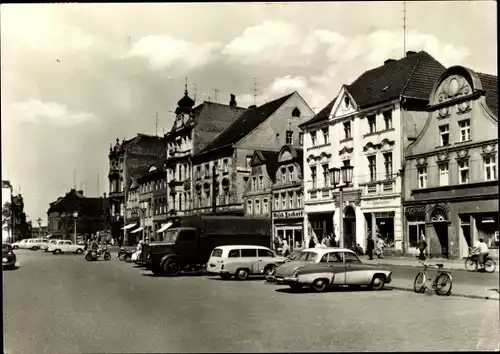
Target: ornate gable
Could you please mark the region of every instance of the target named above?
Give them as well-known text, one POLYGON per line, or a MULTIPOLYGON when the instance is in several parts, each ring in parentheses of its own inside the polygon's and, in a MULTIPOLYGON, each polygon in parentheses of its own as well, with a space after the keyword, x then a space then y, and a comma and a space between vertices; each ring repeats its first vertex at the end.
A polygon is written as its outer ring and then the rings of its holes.
POLYGON ((357 111, 356 104, 352 97, 347 90, 343 87, 336 101, 329 118, 330 119, 337 117, 341 117, 357 111))
POLYGON ((263 156, 259 151, 255 151, 251 159, 250 166, 257 166, 263 164, 265 160, 263 156))

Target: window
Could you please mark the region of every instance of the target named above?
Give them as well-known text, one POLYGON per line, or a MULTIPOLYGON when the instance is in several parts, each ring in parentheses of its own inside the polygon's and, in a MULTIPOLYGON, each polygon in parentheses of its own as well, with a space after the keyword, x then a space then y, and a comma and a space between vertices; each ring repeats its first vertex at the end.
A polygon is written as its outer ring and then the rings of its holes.
POLYGON ((294 167, 292 166, 290 167, 289 168, 289 179, 292 183, 293 182, 295 178, 294 177, 294 167))
POLYGON ((460 141, 463 142, 471 140, 470 121, 471 120, 467 119, 459 122, 460 134, 460 141))
POLYGON ((240 256, 240 250, 238 249, 232 249, 234 250, 230 250, 228 254, 228 258, 239 258, 240 256))
POLYGON ((299 132, 299 145, 303 145, 303 132, 299 132))
POLYGON ((312 146, 316 146, 316 132, 312 132, 310 133, 311 141, 312 146))
POLYGON ((300 192, 297 192, 297 208, 302 208, 302 196, 300 192))
POLYGON ((343 161, 343 165, 346 166, 350 166, 350 160, 348 159, 344 160, 343 161))
POLYGON ((419 167, 417 168, 418 180, 418 187, 421 188, 426 188, 427 186, 427 172, 426 167, 419 167))
POLYGON ((210 166, 209 164, 205 164, 205 178, 209 178, 210 174, 210 166))
POLYGON ((383 113, 385 125, 385 129, 387 130, 392 129, 392 110, 387 110, 389 111, 384 111, 383 113))
POLYGON ((241 257, 257 257, 257 250, 255 249, 241 249, 241 257))
POLYGON ((441 186, 445 186, 449 184, 449 168, 448 164, 440 164, 439 167, 439 185, 441 186))
POLYGON ((286 168, 281 168, 281 181, 283 184, 286 183, 286 168))
POLYGON ((368 116, 367 120, 368 120, 369 129, 369 133, 375 133, 376 131, 376 116, 374 115, 370 115, 372 116, 368 116))
POLYGON ((439 126, 440 138, 440 146, 448 146, 449 144, 449 125, 447 124, 445 125, 439 126))
POLYGON ((263 212, 264 214, 268 213, 268 199, 264 199, 263 201, 263 205, 262 206, 263 212))
POLYGON ((323 136, 324 140, 324 144, 328 144, 329 142, 329 133, 328 128, 323 128, 322 131, 323 136))
POLYGON ((329 185, 328 180, 328 174, 329 176, 328 169, 328 164, 324 164, 323 166, 322 164, 323 174, 323 186, 325 187, 329 185))
POLYGON ((220 161, 216 160, 213 162, 214 166, 215 174, 217 175, 219 171, 218 172, 219 166, 219 162, 220 161))
POLYGON ((257 177, 253 177, 252 180, 252 190, 256 190, 257 188, 257 177))
POLYGON ((179 235, 177 239, 179 241, 188 242, 192 242, 196 240, 196 231, 192 230, 183 230, 179 232, 179 235))
POLYGON ((279 195, 277 194, 274 195, 275 205, 275 209, 277 210, 281 209, 278 207, 280 206, 279 199, 279 195))
POLYGON ((390 153, 384 153, 384 157, 385 173, 385 178, 387 179, 391 179, 392 177, 393 170, 392 157, 392 152, 390 153))
POLYGON ((376 181, 376 156, 368 156, 369 169, 370 173, 370 180, 371 182, 376 181))
POLYGON ((260 215, 261 213, 261 211, 260 200, 255 200, 255 215, 260 215))
POLYGON ((261 257, 270 257, 270 258, 274 257, 274 253, 272 251, 264 249, 258 249, 258 256, 261 257))
POLYGON ((339 253, 337 252, 329 252, 331 253, 327 253, 321 258, 320 262, 325 263, 335 263, 342 262, 342 259, 339 253))
POLYGON ((496 178, 496 157, 494 156, 487 156, 489 157, 484 157, 483 162, 484 160, 484 166, 485 180, 488 181, 495 180, 496 178))
POLYGON ((316 188, 317 180, 317 173, 316 166, 312 166, 311 169, 312 188, 316 188))
POLYGON ((223 172, 226 173, 228 172, 229 167, 229 163, 228 159, 224 159, 223 162, 223 172))
POLYGON ((248 157, 247 155, 246 160, 246 168, 250 168, 251 166, 251 161, 252 157, 248 157))
POLYGON ((253 213, 253 205, 251 200, 248 200, 247 203, 247 213, 248 215, 252 215, 253 213))
POLYGON ((259 183, 259 187, 260 189, 264 189, 264 184, 263 177, 261 174, 259 177, 258 175, 259 183))
POLYGON ((201 166, 197 166, 196 171, 196 177, 198 180, 201 176, 201 166))
POLYGON ((343 123, 345 136, 345 139, 351 139, 351 123, 350 121, 348 122, 343 123))
POLYGON ((293 131, 286 131, 286 144, 291 145, 293 144, 293 131))
POLYGON ((349 97, 347 96, 345 96, 344 99, 344 103, 346 108, 349 107, 350 101, 349 97))
POLYGON ((361 263, 361 262, 357 256, 356 254, 349 252, 344 252, 344 262, 347 263, 361 263))
POLYGON ((289 192, 288 195, 288 207, 289 209, 293 209, 293 192, 289 192))
POLYGON ((462 184, 469 183, 469 163, 467 160, 463 160, 458 162, 459 176, 459 183, 462 184))

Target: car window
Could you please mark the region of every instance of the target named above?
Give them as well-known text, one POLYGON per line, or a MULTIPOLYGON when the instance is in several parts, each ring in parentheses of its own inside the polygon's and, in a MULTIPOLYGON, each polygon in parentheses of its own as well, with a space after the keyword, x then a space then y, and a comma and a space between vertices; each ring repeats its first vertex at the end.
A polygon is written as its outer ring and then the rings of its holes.
POLYGON ((261 257, 274 257, 274 253, 270 250, 262 249, 258 249, 258 256, 261 257))
POLYGON ((345 252, 344 254, 344 258, 346 263, 361 263, 361 262, 355 253, 345 252))
POLYGON ((215 248, 212 253, 211 256, 214 257, 221 257, 223 252, 222 249, 218 248, 215 248))
POLYGON ((229 251, 228 258, 239 258, 240 256, 240 250, 238 249, 234 249, 229 251))
POLYGON ((58 243, 59 245, 64 244, 64 241, 59 241, 58 243))
POLYGON ((301 252, 299 256, 295 259, 297 260, 306 261, 310 261, 314 262, 318 259, 319 255, 315 252, 301 252))
POLYGON ((242 249, 241 252, 241 257, 257 257, 257 250, 255 249, 242 249))
POLYGON ((72 243, 71 241, 65 241, 64 244, 69 245, 73 244, 72 243))
POLYGON ((196 239, 196 231, 194 230, 181 230, 177 239, 178 241, 187 242, 194 242, 196 239))

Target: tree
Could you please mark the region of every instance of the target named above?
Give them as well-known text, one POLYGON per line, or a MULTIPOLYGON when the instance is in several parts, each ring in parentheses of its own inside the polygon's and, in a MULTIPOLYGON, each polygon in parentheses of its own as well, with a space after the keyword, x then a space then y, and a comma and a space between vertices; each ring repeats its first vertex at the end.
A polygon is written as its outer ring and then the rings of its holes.
POLYGON ((12 206, 10 202, 5 202, 2 208, 2 228, 10 233, 12 229, 12 206))

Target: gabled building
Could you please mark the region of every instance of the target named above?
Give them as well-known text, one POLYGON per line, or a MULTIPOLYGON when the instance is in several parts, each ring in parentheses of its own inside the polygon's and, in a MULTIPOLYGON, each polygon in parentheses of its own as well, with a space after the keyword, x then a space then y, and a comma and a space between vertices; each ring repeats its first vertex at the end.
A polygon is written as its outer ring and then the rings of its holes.
POLYGON ((499 240, 498 235, 499 226, 498 217, 499 208, 498 191, 498 77, 475 72, 462 66, 453 66, 446 70, 436 81, 429 97, 429 111, 425 125, 421 133, 408 149, 406 156, 405 179, 405 209, 406 233, 405 242, 408 252, 415 253, 419 237, 424 234, 428 243, 428 250, 431 256, 450 258, 468 257, 469 250, 481 236, 489 246, 491 255, 498 257, 499 240))
POLYGON ((250 108, 225 130, 193 157, 193 180, 194 186, 192 212, 197 213, 213 213, 239 215, 244 215, 243 198, 246 183, 251 171, 250 163, 255 150, 274 151, 278 152, 284 144, 298 145, 299 137, 299 125, 309 119, 315 114, 298 93, 295 92, 257 107, 250 108))
POLYGON ((233 123, 246 109, 237 106, 234 95, 232 95, 229 105, 210 102, 204 102, 196 107, 194 100, 190 99, 186 86, 185 95, 179 102, 175 112, 176 118, 170 132, 164 134, 167 152, 166 162, 168 186, 168 217, 173 218, 190 213, 192 209, 193 190, 192 183, 192 157, 211 142, 218 135, 233 123))
POLYGON ((126 206, 128 190, 132 182, 132 178, 136 178, 143 174, 144 167, 148 167, 155 163, 160 158, 164 159, 166 151, 163 138, 144 134, 138 134, 134 138, 120 142, 118 138, 114 147, 110 145, 109 158, 109 171, 108 175, 109 183, 109 195, 111 206, 111 231, 114 238, 124 236, 123 232, 123 227, 128 224, 126 218, 126 206))
POLYGON ((303 165, 303 153, 301 148, 285 145, 278 154, 277 165, 272 193, 273 197, 272 216, 274 232, 274 239, 286 240, 290 246, 290 250, 299 249, 304 247, 303 228, 304 213, 303 208, 303 177, 302 173, 303 165))
MULTIPOLYGON (((333 212, 333 232, 340 237, 345 247, 353 247, 358 243, 364 248, 369 232, 376 241, 378 234, 387 243, 389 251, 402 252, 403 248, 402 207, 402 192, 404 188, 401 173, 404 163, 404 151, 420 132, 427 118, 427 105, 433 84, 446 69, 424 50, 420 52, 408 52, 404 58, 398 60, 388 59, 380 66, 365 72, 349 85, 343 85, 334 103, 327 106, 330 142, 326 152, 316 148, 318 137, 325 133, 312 128, 307 128, 304 151, 306 205, 320 209, 327 209, 333 212), (344 188, 344 205, 339 205, 339 190, 328 191, 328 168, 349 165, 354 167, 353 180, 349 187, 344 188), (314 173, 322 179, 320 187, 315 180, 314 173), (339 223, 343 222, 343 235, 339 235, 339 223)), ((306 215, 307 230, 313 230, 317 234, 313 219, 306 215)), ((323 233, 329 233, 328 228, 323 228, 323 233)), ((330 221, 324 220, 323 223, 329 225, 330 221)))

